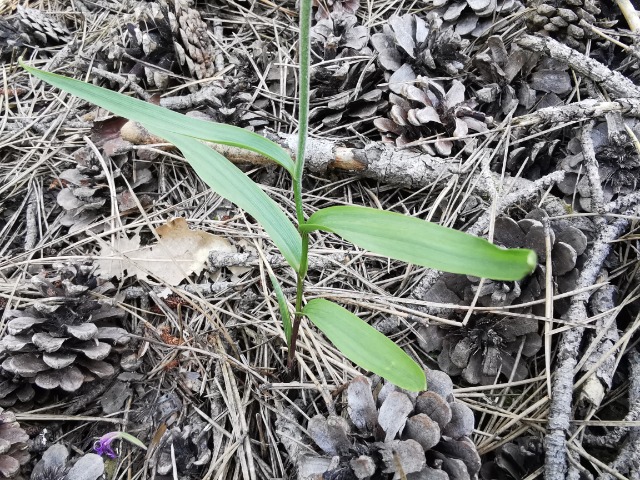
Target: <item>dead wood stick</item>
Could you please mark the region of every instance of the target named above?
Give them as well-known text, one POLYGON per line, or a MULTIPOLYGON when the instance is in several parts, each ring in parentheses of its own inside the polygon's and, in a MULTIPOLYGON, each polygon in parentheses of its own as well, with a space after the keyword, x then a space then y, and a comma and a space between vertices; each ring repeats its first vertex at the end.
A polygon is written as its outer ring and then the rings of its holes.
MULTIPOLYGON (((545 439, 545 478, 549 480, 564 480, 567 469, 567 435, 570 429, 571 409, 574 380, 574 370, 577 364, 584 327, 575 327, 568 330, 563 334, 558 351, 557 364, 553 381, 552 394, 547 427, 548 434, 545 439)), ((620 218, 609 225, 602 225, 599 234, 590 251, 575 288, 580 289, 588 285, 595 283, 604 262, 612 247, 612 242, 618 239, 626 228, 629 222, 628 218, 620 218)), ((565 319, 575 324, 584 323, 588 317, 586 306, 590 293, 586 291, 574 296, 565 319)), ((639 209, 635 207, 625 212, 628 216, 634 214, 639 209)))
MULTIPOLYGON (((624 429, 624 433, 629 433, 621 449, 618 446, 618 453, 616 459, 608 465, 613 469, 631 479, 640 478, 640 427, 629 427, 624 429)), ((629 387, 629 403, 631 407, 629 414, 640 411, 640 355, 634 348, 628 353, 628 358, 630 366, 629 378, 630 382, 629 387)), ((613 480, 613 476, 605 472, 597 480, 613 480)))
POLYGON ((35 185, 31 184, 30 189, 29 198, 27 206, 26 217, 26 233, 24 245, 25 250, 28 251, 32 250, 36 245, 38 237, 37 212, 37 198, 35 185))
MULTIPOLYGON (((374 179, 383 183, 393 184, 412 189, 418 189, 440 182, 444 182, 453 175, 461 175, 458 161, 432 156, 412 149, 400 149, 381 143, 371 143, 362 148, 354 148, 337 146, 334 140, 310 138, 307 144, 305 167, 310 172, 324 174, 328 170, 350 172, 362 177, 374 179)), ((210 144, 212 148, 234 163, 257 165, 272 164, 271 160, 257 153, 236 147, 217 144, 210 144)), ((153 136, 140 125, 134 122, 129 122, 121 128, 121 138, 135 145, 146 145, 167 143, 163 139, 153 136)), ((296 135, 270 135, 268 137, 290 151, 294 158, 296 135)), ((482 195, 490 195, 491 188, 483 176, 477 183, 476 192, 482 195)))
POLYGON ((583 373, 595 369, 580 388, 578 403, 586 403, 595 409, 599 408, 607 390, 611 388, 617 364, 615 352, 609 352, 620 338, 616 322, 617 312, 615 308, 615 296, 618 290, 612 285, 606 285, 595 292, 590 301, 591 312, 595 315, 602 315, 596 322, 596 327, 591 339, 591 343, 585 353, 588 357, 580 369, 583 373))
POLYGON ((549 37, 540 37, 529 35, 524 35, 516 42, 524 49, 543 54, 567 64, 577 72, 589 78, 604 88, 615 98, 640 98, 640 89, 626 77, 618 72, 613 71, 601 63, 549 37))
POLYGON ((601 101, 593 99, 589 99, 565 105, 549 107, 541 109, 529 114, 514 118, 510 125, 514 127, 528 127, 540 124, 557 123, 564 123, 574 121, 599 118, 611 113, 619 113, 623 115, 635 117, 640 117, 640 99, 632 98, 620 98, 614 101, 601 101))
POLYGON ((594 122, 592 121, 583 126, 581 137, 581 143, 589 185, 591 193, 591 210, 600 214, 604 213, 604 195, 602 187, 602 183, 600 178, 599 167, 594 148, 592 136, 591 135, 593 130, 594 122))

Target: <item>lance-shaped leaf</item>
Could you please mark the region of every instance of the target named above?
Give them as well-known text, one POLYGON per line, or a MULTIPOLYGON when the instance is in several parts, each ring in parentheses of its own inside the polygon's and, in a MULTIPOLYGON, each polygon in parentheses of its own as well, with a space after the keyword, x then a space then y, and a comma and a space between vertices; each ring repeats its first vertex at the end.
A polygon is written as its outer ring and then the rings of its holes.
POLYGON ((285 296, 283 291, 275 275, 269 272, 269 276, 271 280, 277 299, 281 316, 286 339, 287 345, 290 349, 291 345, 292 327, 291 317, 285 296))
POLYGON ((519 280, 532 271, 536 264, 536 254, 530 249, 502 249, 481 238, 419 219, 396 213, 356 206, 335 206, 316 211, 301 228, 306 233, 317 229, 335 233, 356 245, 378 254, 423 266, 454 273, 465 274, 499 280, 519 280))
POLYGON ((211 142, 242 148, 256 152, 272 160, 282 166, 292 175, 294 170, 294 163, 286 151, 275 143, 257 134, 238 127, 192 118, 153 104, 84 82, 28 66, 20 59, 20 65, 28 72, 47 83, 101 107, 125 118, 142 123, 145 127, 162 128, 168 131, 211 142))
POLYGON ((237 167, 222 156, 196 139, 171 132, 144 124, 146 128, 153 134, 164 139, 173 144, 179 149, 198 175, 217 193, 245 210, 259 222, 279 249, 289 264, 298 272, 302 254, 302 241, 300 235, 295 227, 276 203, 255 183, 237 167))
POLYGON ((313 324, 317 326, 344 355, 360 367, 377 374, 400 387, 412 391, 421 391, 426 389, 426 379, 424 370, 407 355, 403 350, 381 333, 352 313, 340 306, 325 299, 313 299, 304 307, 303 312, 313 324))

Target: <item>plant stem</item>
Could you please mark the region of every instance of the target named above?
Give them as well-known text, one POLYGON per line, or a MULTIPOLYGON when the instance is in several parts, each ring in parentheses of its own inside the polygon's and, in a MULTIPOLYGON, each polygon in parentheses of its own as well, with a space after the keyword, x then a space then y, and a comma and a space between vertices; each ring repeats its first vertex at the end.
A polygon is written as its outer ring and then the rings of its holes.
POLYGON ((311 13, 311 0, 301 0, 301 8, 299 20, 300 37, 299 50, 299 95, 298 118, 298 142, 294 172, 293 186, 296 208, 297 219, 299 224, 304 223, 303 207, 301 195, 302 185, 302 179, 308 130, 309 99, 310 77, 309 73, 310 67, 310 35, 311 13))
POLYGON ((297 274, 296 302, 294 319, 291 334, 291 343, 289 346, 288 364, 288 369, 291 370, 293 366, 298 333, 302 316, 302 304, 304 288, 304 279, 306 275, 308 263, 308 234, 304 233, 302 235, 302 258, 300 270, 297 274))
MULTIPOLYGON (((305 222, 303 209, 302 194, 302 178, 304 166, 306 143, 308 132, 309 95, 310 44, 311 0, 301 0, 301 7, 299 19, 300 36, 299 51, 299 74, 298 145, 293 178, 293 188, 298 224, 299 228, 305 222)), ((298 333, 302 317, 302 305, 304 289, 304 280, 306 276, 308 263, 308 234, 301 232, 302 240, 302 252, 299 271, 297 272, 295 313, 292 328, 287 366, 290 371, 293 367, 298 333)))

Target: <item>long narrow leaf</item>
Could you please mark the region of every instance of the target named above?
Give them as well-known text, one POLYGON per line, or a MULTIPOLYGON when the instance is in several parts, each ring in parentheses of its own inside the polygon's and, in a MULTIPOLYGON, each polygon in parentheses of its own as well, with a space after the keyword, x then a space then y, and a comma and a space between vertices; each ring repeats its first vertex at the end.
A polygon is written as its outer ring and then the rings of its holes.
POLYGON ((322 230, 335 233, 356 245, 375 253, 423 266, 454 273, 466 274, 500 280, 518 280, 531 272, 536 266, 536 254, 532 250, 522 249, 502 249, 481 238, 415 218, 391 212, 356 206, 335 206, 316 211, 301 228, 304 231, 322 230))
POLYGON ((255 218, 264 228, 290 265, 298 272, 302 253, 302 241, 300 235, 295 227, 276 203, 237 167, 222 156, 196 139, 177 134, 145 124, 146 128, 153 134, 164 139, 173 144, 179 149, 198 175, 217 193, 245 210, 255 218))
POLYGON ((403 350, 381 333, 352 313, 337 304, 324 299, 313 299, 304 307, 303 312, 328 338, 344 355, 356 364, 365 369, 379 375, 400 387, 412 391, 421 391, 426 389, 426 380, 424 370, 410 358, 403 350))
POLYGON ((192 118, 153 104, 84 82, 56 74, 43 71, 27 65, 20 59, 20 64, 26 71, 49 84, 97 105, 125 118, 142 123, 149 127, 162 128, 168 131, 211 142, 238 147, 253 151, 273 160, 293 175, 294 163, 285 150, 275 143, 257 134, 238 127, 192 118))
POLYGON ((276 277, 272 273, 268 273, 271 280, 277 299, 281 316, 287 344, 290 349, 291 343, 292 327, 291 316, 284 293, 276 277))

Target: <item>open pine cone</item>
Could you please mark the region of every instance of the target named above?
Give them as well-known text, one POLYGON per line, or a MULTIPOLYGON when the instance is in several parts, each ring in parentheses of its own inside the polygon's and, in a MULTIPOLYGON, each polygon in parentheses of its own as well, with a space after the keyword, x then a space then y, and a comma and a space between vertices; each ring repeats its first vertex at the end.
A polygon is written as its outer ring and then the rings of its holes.
POLYGON ((480 468, 480 460, 475 446, 469 437, 474 427, 474 414, 468 407, 453 398, 453 385, 451 379, 443 372, 427 370, 428 391, 417 394, 403 391, 390 384, 384 385, 377 395, 377 403, 369 380, 365 377, 355 377, 347 389, 347 416, 329 416, 317 415, 310 420, 307 430, 314 443, 324 454, 305 455, 299 462, 298 479, 343 478, 425 478, 460 480, 475 479, 480 468))
POLYGON ((493 460, 483 463, 480 474, 481 480, 519 480, 526 477, 534 472, 539 468, 543 466, 544 460, 544 450, 542 440, 537 437, 518 437, 512 442, 507 443, 497 448, 493 455, 493 460))
POLYGON ((206 423, 196 414, 185 418, 187 424, 180 427, 174 427, 166 431, 159 443, 158 450, 151 462, 151 466, 155 468, 158 480, 172 480, 176 474, 181 478, 200 478, 202 466, 206 466, 211 458, 212 452, 208 446, 211 436, 211 430, 205 429, 206 423), (177 472, 173 472, 172 448, 176 461, 177 472))
MULTIPOLYGON (((600 177, 603 185, 604 202, 608 202, 620 195, 628 194, 636 190, 640 182, 640 156, 632 140, 625 130, 625 123, 636 135, 640 134, 640 123, 633 121, 626 121, 617 115, 609 115, 606 122, 602 122, 594 127, 591 134, 600 177)), ((588 179, 585 173, 584 158, 579 134, 569 142, 567 150, 569 155, 559 162, 559 168, 567 172, 563 181, 558 184, 558 188, 566 195, 565 200, 577 210, 592 212, 591 191, 588 179)))
MULTIPOLYGON (((97 289, 96 280, 90 273, 90 266, 63 267, 55 278, 33 277, 32 282, 49 298, 47 302, 36 302, 33 307, 8 312, 6 333, 0 341, 0 357, 4 374, 13 376, 12 386, 31 384, 46 390, 59 389, 68 392, 76 391, 84 382, 111 377, 115 371, 113 365, 105 360, 116 355, 111 345, 120 346, 126 344, 129 339, 124 329, 113 326, 114 322, 122 319, 125 314, 122 310, 97 302, 87 295, 88 290, 97 289)), ((17 401, 22 389, 17 388, 11 392, 0 392, 7 402, 9 396, 14 396, 17 401)))
POLYGON ((436 11, 442 18, 446 26, 452 26, 457 34, 464 36, 470 35, 473 37, 479 37, 491 27, 501 20, 510 15, 523 9, 523 4, 518 0, 433 0, 431 3, 436 7, 436 11))
MULTIPOLYGON (((418 339, 422 348, 427 352, 439 352, 438 363, 441 369, 450 375, 460 375, 471 384, 494 382, 498 374, 518 381, 527 377, 527 361, 533 358, 541 348, 538 322, 535 318, 496 317, 473 315, 467 327, 457 329, 436 325, 421 327, 418 331, 418 339), (519 353, 520 363, 514 363, 519 353)), ((470 305, 476 296, 478 306, 500 308, 506 306, 527 303, 545 298, 546 274, 546 237, 544 223, 548 214, 543 209, 534 209, 523 219, 518 221, 502 216, 495 220, 494 243, 509 248, 531 248, 538 254, 538 265, 533 273, 522 280, 513 282, 485 280, 480 284, 479 278, 448 274, 443 274, 422 299, 426 301, 445 304, 470 305)), ((554 295, 570 292, 575 289, 593 226, 590 221, 571 221, 559 219, 549 221, 549 235, 554 295)), ((554 315, 561 315, 568 309, 567 299, 559 299, 554 302, 554 315)), ((543 304, 525 308, 524 313, 544 315, 543 304)), ((435 314, 453 316, 450 310, 440 309, 435 314)))
POLYGON ((469 59, 462 52, 463 47, 469 42, 463 42, 460 36, 454 32, 452 28, 442 28, 442 21, 436 13, 429 13, 425 19, 416 15, 408 14, 402 16, 392 15, 384 25, 382 33, 376 33, 371 36, 371 44, 378 53, 378 63, 389 73, 395 72, 404 65, 409 65, 416 74, 431 76, 438 74, 456 75, 462 71, 465 63, 469 59))
POLYGON ((516 381, 526 379, 528 374, 527 363, 540 349, 542 345, 537 319, 506 317, 500 319, 495 317, 474 318, 466 327, 452 329, 435 325, 423 326, 418 329, 418 340, 421 347, 427 352, 439 351, 438 365, 443 371, 452 376, 460 376, 470 384, 493 384, 499 374, 516 381), (521 359, 515 363, 519 354, 521 359))
POLYGON ((57 203, 65 210, 60 221, 62 225, 69 227, 69 233, 78 233, 86 230, 88 226, 97 221, 101 215, 110 215, 111 193, 109 189, 109 179, 115 187, 118 210, 121 215, 138 210, 138 201, 144 208, 152 203, 152 199, 149 195, 141 194, 135 198, 135 193, 142 188, 150 188, 154 179, 153 173, 139 162, 132 161, 132 153, 119 154, 111 151, 110 142, 123 142, 120 138, 110 140, 99 139, 95 141, 118 168, 110 172, 105 172, 99 159, 91 148, 85 147, 78 149, 73 155, 77 163, 75 167, 62 171, 52 184, 52 188, 59 185, 61 188, 57 195, 57 203))
MULTIPOLYGON (((454 142, 448 138, 465 137, 468 133, 487 131, 493 119, 476 110, 477 102, 473 99, 467 99, 464 84, 458 80, 449 81, 447 91, 442 84, 424 77, 417 77, 410 66, 405 64, 390 77, 389 82, 391 108, 387 118, 378 118, 373 123, 382 133, 384 142, 391 143, 401 146, 416 140, 439 137, 433 144, 425 143, 421 145, 429 154, 450 155, 454 147, 454 142)), ((474 138, 457 141, 460 147, 473 148, 476 143, 474 138)))
POLYGON ((311 29, 311 45, 313 52, 310 85, 310 97, 312 105, 309 118, 313 122, 321 121, 324 126, 331 127, 338 125, 344 117, 349 117, 357 122, 372 118, 378 110, 386 106, 387 102, 382 99, 382 91, 374 87, 381 79, 375 66, 369 60, 374 57, 372 50, 367 46, 369 39, 369 29, 359 24, 357 16, 341 11, 331 12, 328 17, 318 21, 311 29))
POLYGON ((16 420, 15 415, 0 408, 0 478, 12 478, 18 474, 22 465, 26 463, 30 457, 27 451, 27 442, 29 437, 16 420))
POLYGON ((214 61, 215 51, 207 32, 207 26, 197 10, 190 8, 188 0, 142 2, 134 14, 134 23, 127 24, 127 29, 122 38, 116 39, 104 49, 109 62, 122 65, 123 71, 145 78, 148 85, 163 88, 168 87, 171 73, 177 73, 201 79, 212 76, 215 71, 214 61))

